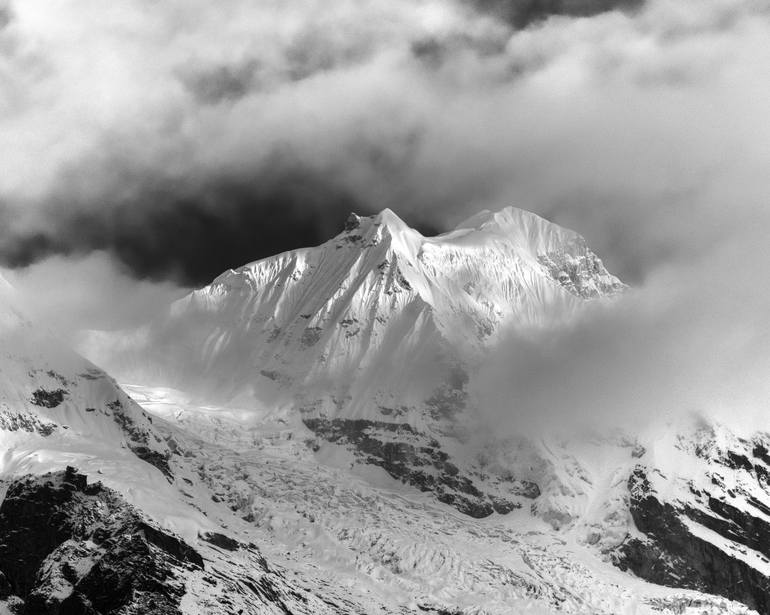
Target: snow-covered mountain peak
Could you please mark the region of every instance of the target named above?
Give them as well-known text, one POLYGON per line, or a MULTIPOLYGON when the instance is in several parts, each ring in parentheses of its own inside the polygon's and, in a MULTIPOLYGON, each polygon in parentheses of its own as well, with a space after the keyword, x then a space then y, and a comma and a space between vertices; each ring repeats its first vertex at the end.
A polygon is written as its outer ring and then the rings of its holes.
POLYGON ((351 236, 372 240, 376 243, 384 239, 391 239, 394 247, 409 255, 417 255, 421 247, 426 244, 452 249, 460 247, 490 246, 500 239, 510 247, 528 252, 534 256, 558 252, 574 252, 575 248, 587 250, 587 245, 583 237, 571 230, 560 226, 532 212, 512 206, 508 206, 498 211, 483 210, 456 226, 455 230, 433 237, 425 237, 416 230, 410 227, 394 212, 387 208, 373 216, 363 217, 352 213, 347 220, 344 230, 337 238, 349 241, 351 236))
POLYGON ((485 209, 456 226, 456 231, 469 231, 487 241, 496 238, 502 239, 518 250, 529 253, 536 258, 543 255, 558 253, 567 253, 575 255, 586 252, 588 248, 585 239, 576 232, 558 225, 530 211, 511 206, 495 212, 485 209))
POLYGON ((532 212, 512 206, 509 206, 497 211, 486 209, 480 211, 466 219, 457 225, 455 229, 476 229, 487 228, 496 226, 503 229, 519 226, 524 226, 528 225, 529 221, 541 221, 547 224, 552 224, 543 218, 532 212))
POLYGON ((379 417, 380 409, 395 402, 378 400, 375 392, 387 399, 408 397, 417 417, 423 400, 432 396, 444 377, 436 366, 452 371, 458 362, 473 361, 508 327, 542 327, 571 317, 587 300, 613 296, 626 287, 607 271, 580 236, 521 209, 508 208, 496 213, 481 213, 462 228, 434 237, 425 237, 387 209, 369 218, 352 214, 340 234, 319 246, 290 251, 222 273, 213 283, 182 298, 147 330, 119 340, 94 339, 88 355, 131 381, 147 381, 149 368, 152 383, 215 392, 232 400, 279 386, 283 389, 314 383, 329 392, 331 379, 338 389, 336 412, 379 417), (153 346, 129 359, 114 349, 153 346), (433 383, 425 391, 426 372, 433 375, 433 383), (406 393, 416 382, 418 390, 406 393))
POLYGON ((376 230, 381 227, 381 230, 393 235, 400 235, 405 234, 420 235, 417 231, 408 226, 395 212, 387 207, 377 214, 370 216, 359 216, 355 213, 351 213, 345 227, 345 231, 351 231, 357 228, 362 232, 368 232, 372 230, 376 230))
POLYGON ((496 211, 485 209, 480 211, 466 219, 457 225, 455 229, 478 229, 496 227, 503 230, 509 230, 517 228, 525 228, 535 224, 555 227, 571 234, 576 235, 574 231, 561 227, 541 216, 531 211, 511 205, 496 211))
POLYGON ((384 244, 385 251, 391 251, 406 259, 414 259, 418 255, 419 250, 425 239, 419 232, 409 226, 394 212, 390 209, 386 208, 376 215, 364 217, 351 212, 345 225, 343 232, 331 241, 338 244, 340 242, 359 247, 370 248, 384 244))
MULTIPOLYGON (((242 387, 241 375, 258 370, 295 381, 301 372, 303 380, 319 377, 339 379, 340 374, 375 368, 380 359, 389 364, 399 352, 408 357, 446 347, 440 355, 480 353, 503 327, 543 326, 570 316, 585 300, 612 296, 626 287, 609 273, 578 235, 521 209, 507 208, 497 213, 483 212, 457 230, 434 237, 424 237, 388 209, 368 218, 351 214, 341 233, 320 246, 290 251, 225 272, 211 284, 174 303, 168 316, 153 324, 153 345, 166 338, 174 347, 180 343, 179 335, 203 338, 197 341, 189 339, 181 356, 162 361, 163 368, 152 367, 156 374, 184 367, 190 358, 189 347, 203 353, 204 365, 189 369, 197 384, 210 369, 217 371, 217 386, 242 387), (221 357, 232 354, 233 365, 221 357)), ((129 378, 136 377, 110 355, 99 352, 90 355, 129 378)), ((385 370, 390 381, 393 370, 385 370)))

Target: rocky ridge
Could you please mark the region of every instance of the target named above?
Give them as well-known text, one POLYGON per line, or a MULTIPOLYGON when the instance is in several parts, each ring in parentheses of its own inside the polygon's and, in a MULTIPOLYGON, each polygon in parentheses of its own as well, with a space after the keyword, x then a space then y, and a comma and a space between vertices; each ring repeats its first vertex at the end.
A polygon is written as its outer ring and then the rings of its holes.
POLYGON ((88 484, 86 476, 69 467, 65 471, 17 480, 9 486, 0 508, 0 582, 3 587, 0 597, 18 614, 111 613, 143 613, 161 615, 176 615, 185 589, 183 580, 185 568, 202 568, 203 561, 199 553, 178 538, 149 523, 117 494, 98 483, 88 484))

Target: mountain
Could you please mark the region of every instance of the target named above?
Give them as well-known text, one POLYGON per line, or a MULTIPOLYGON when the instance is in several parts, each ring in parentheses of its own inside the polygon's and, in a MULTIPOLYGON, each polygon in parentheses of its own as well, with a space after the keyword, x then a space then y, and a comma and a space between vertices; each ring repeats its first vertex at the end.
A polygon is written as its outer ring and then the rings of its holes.
POLYGON ((587 302, 611 298, 625 289, 577 234, 520 209, 508 208, 498 213, 482 212, 447 234, 429 238, 408 227, 390 209, 367 219, 352 215, 342 233, 319 247, 292 251, 230 271, 173 304, 168 312, 143 331, 105 341, 110 354, 90 353, 126 381, 168 385, 220 403, 250 406, 265 414, 280 414, 288 421, 302 422, 322 441, 351 443, 362 459, 478 518, 520 506, 538 492, 528 473, 503 484, 486 484, 474 477, 484 473, 456 436, 473 431, 478 415, 467 386, 475 365, 501 330, 550 326, 574 316, 587 302), (127 347, 131 350, 116 358, 113 348, 127 347))
POLYGON ((124 378, 170 385, 228 402, 241 398, 273 401, 284 391, 303 391, 311 404, 333 416, 341 403, 346 417, 380 419, 390 411, 408 415, 407 422, 414 425, 425 422, 424 402, 448 381, 462 379, 457 362, 474 359, 503 327, 542 326, 571 314, 588 300, 621 293, 625 286, 605 269, 580 236, 521 209, 509 208, 498 213, 483 212, 447 234, 426 238, 404 224, 390 209, 368 219, 351 215, 343 233, 319 247, 291 251, 224 273, 209 286, 193 292, 174 304, 168 313, 130 338, 108 338, 108 352, 101 352, 95 339, 87 351, 124 378), (392 391, 398 391, 403 410, 393 407, 392 391), (115 352, 115 344, 126 349, 124 353, 115 352))
POLYGON ((627 504, 636 532, 630 532, 614 552, 616 564, 654 582, 677 587, 687 587, 725 596, 742 602, 760 613, 770 612, 770 441, 770 433, 759 433, 743 438, 727 427, 695 417, 687 424, 657 437, 641 455, 625 480, 627 504))
MULTIPOLYGON (((226 587, 232 596, 249 596, 250 544, 271 563, 262 575, 291 612, 315 612, 287 589, 295 584, 306 601, 318 600, 337 612, 391 613, 417 610, 430 613, 764 613, 769 611, 770 505, 770 436, 740 433, 696 415, 656 421, 641 434, 603 425, 574 435, 480 432, 484 408, 472 384, 490 349, 513 330, 522 335, 570 323, 591 305, 611 305, 627 287, 608 271, 579 235, 523 210, 509 208, 496 213, 483 212, 439 237, 423 237, 388 210, 367 219, 352 215, 342 233, 320 246, 284 253, 224 273, 209 285, 189 294, 138 331, 92 333, 82 346, 88 357, 117 374, 131 396, 155 417, 152 427, 171 450, 168 462, 183 518, 193 506, 215 532, 240 545, 217 556, 215 568, 234 585, 189 585, 197 604, 226 587)), ((190 544, 214 557, 208 542, 190 539, 190 544)))
MULTIPOLYGON (((170 452, 164 440, 154 432, 151 417, 122 391, 115 381, 104 372, 59 341, 53 333, 33 322, 25 316, 14 290, 4 278, 0 278, 0 444, 4 453, 0 467, 0 473, 15 473, 21 468, 38 471, 63 459, 85 459, 95 446, 116 459, 144 460, 164 474, 168 474, 167 460, 170 452), (39 452, 41 448, 46 449, 46 455, 39 452)), ((148 472, 152 470, 145 464, 136 464, 148 472)))
MULTIPOLYGON (((257 545, 224 535, 227 524, 209 520, 203 506, 189 503, 191 481, 179 443, 180 433, 144 411, 111 377, 62 343, 54 332, 26 317, 21 300, 6 280, 0 276, 0 613, 12 615, 109 614, 175 615, 183 613, 354 613, 353 609, 333 609, 311 591, 300 589, 264 558, 257 545)), ((335 595, 333 590, 318 585, 318 594, 335 595)))
MULTIPOLYGON (((62 471, 73 464, 121 493, 124 507, 135 505, 157 515, 176 508, 169 445, 153 426, 153 418, 131 399, 110 376, 63 344, 54 333, 26 316, 21 299, 4 278, 0 278, 0 612, 55 613, 53 594, 66 601, 75 576, 87 573, 101 555, 116 558, 118 551, 105 549, 104 539, 78 545, 72 541, 79 529, 97 514, 105 515, 111 508, 104 508, 108 499, 96 497, 111 490, 90 490, 88 514, 71 503, 72 491, 78 487, 86 492, 86 476, 77 479, 72 468, 64 481, 62 471), (56 570, 67 562, 67 553, 79 556, 70 562, 78 571, 56 570), (22 480, 26 475, 51 478, 22 480), (32 480, 38 486, 34 492, 28 492, 32 480)), ((90 581, 101 585, 120 582, 132 576, 125 571, 98 572, 95 567, 90 581)), ((176 530, 185 523, 183 515, 176 518, 176 530)), ((125 555, 131 550, 125 544, 119 552, 125 555)))

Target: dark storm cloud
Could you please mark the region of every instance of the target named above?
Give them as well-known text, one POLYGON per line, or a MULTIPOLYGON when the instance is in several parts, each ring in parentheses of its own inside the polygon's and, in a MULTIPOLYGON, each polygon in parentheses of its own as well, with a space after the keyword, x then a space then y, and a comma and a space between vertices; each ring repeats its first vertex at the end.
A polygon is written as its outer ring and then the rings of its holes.
POLYGON ((97 249, 112 255, 138 277, 167 278, 186 284, 202 284, 229 267, 291 248, 320 243, 339 231, 351 210, 365 215, 390 205, 428 234, 437 228, 418 213, 395 180, 408 167, 419 144, 418 119, 402 115, 399 87, 390 89, 391 72, 401 70, 374 58, 390 46, 397 49, 419 33, 453 30, 439 11, 436 28, 408 22, 437 8, 375 2, 333 8, 308 0, 284 8, 230 0, 225 10, 213 10, 206 2, 170 3, 155 15, 148 15, 138 0, 119 7, 73 4, 59 13, 34 2, 15 5, 20 15, 4 42, 21 52, 0 62, 0 72, 10 86, 0 96, 4 109, 2 144, 8 171, 0 180, 0 261, 12 267, 26 266, 50 255, 82 255, 97 249), (25 58, 37 58, 47 70, 32 75, 25 58))
MULTIPOLYGON (((186 285, 203 285, 227 269, 290 249, 320 244, 341 231, 347 216, 353 211, 365 216, 375 213, 343 188, 308 169, 262 168, 252 177, 208 178, 203 185, 194 180, 178 181, 141 177, 142 184, 124 200, 111 200, 108 194, 95 212, 92 203, 50 203, 48 207, 52 231, 15 236, 0 243, 0 258, 8 267, 26 266, 50 255, 84 255, 97 250, 110 254, 137 278, 167 279, 186 285)), ((412 221, 426 233, 434 232, 434 227, 412 221)))
POLYGON ((126 202, 107 203, 97 212, 70 203, 65 215, 60 215, 60 204, 52 205, 51 214, 59 219, 55 224, 56 232, 49 235, 38 233, 28 237, 19 237, 2 248, 2 259, 12 267, 26 265, 50 254, 84 254, 94 250, 103 250, 112 254, 140 278, 171 279, 186 285, 200 285, 211 280, 224 270, 288 249, 321 243, 341 227, 348 212, 361 208, 347 195, 311 177, 298 174, 281 180, 274 178, 249 184, 239 180, 218 180, 192 190, 189 186, 159 185, 147 188, 126 202))
POLYGON ((614 10, 621 10, 628 11, 638 9, 644 4, 645 0, 466 0, 478 10, 488 13, 506 21, 517 28, 523 28, 553 16, 588 17, 614 10))

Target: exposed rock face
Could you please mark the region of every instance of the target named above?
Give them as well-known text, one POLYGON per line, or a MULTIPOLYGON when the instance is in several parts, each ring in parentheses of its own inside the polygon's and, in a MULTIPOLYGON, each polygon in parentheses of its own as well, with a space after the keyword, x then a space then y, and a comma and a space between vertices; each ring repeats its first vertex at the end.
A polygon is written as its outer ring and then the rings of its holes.
POLYGON ((483 518, 495 512, 505 514, 521 506, 516 496, 530 499, 536 498, 541 492, 534 482, 510 480, 506 495, 486 492, 487 484, 469 472, 465 472, 452 462, 448 453, 441 449, 439 443, 412 428, 409 424, 378 422, 359 419, 355 420, 306 418, 303 423, 317 435, 329 442, 348 446, 361 462, 380 466, 393 477, 426 492, 432 492, 439 501, 451 505, 461 512, 477 518, 483 518))
POLYGON ((66 392, 64 389, 58 389, 50 391, 40 388, 32 392, 32 403, 38 406, 49 408, 54 408, 58 406, 63 402, 66 392))
POLYGON ((185 588, 180 576, 185 569, 200 569, 204 561, 195 550, 178 538, 159 529, 147 521, 117 493, 97 483, 88 484, 85 476, 68 467, 66 471, 16 480, 9 488, 0 509, 0 591, 19 613, 48 615, 114 613, 176 614, 185 588))
POLYGON ((704 470, 701 476, 692 476, 684 483, 680 477, 665 475, 655 468, 638 465, 628 480, 629 509, 636 526, 646 537, 627 539, 618 550, 617 565, 655 583, 703 591, 739 601, 761 613, 770 613, 770 472, 766 440, 759 436, 753 442, 732 438, 723 443, 725 436, 706 429, 689 442, 681 439, 679 444, 698 460, 704 470), (677 491, 677 482, 687 487, 687 492, 677 491))

